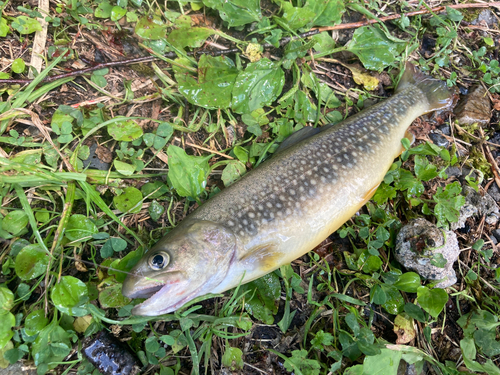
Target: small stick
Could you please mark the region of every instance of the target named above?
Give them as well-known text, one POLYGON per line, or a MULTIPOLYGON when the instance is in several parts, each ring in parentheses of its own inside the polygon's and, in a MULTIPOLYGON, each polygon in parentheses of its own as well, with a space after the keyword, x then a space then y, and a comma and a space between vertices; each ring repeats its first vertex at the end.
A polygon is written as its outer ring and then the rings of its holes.
POLYGON ((185 142, 185 144, 191 147, 199 149, 222 156, 228 159, 234 160, 234 158, 230 156, 223 153, 206 148, 189 142, 185 142))
MULTIPOLYGON (((499 168, 494 158, 488 145, 489 144, 483 144, 483 148, 485 152, 487 160, 491 165, 491 169, 494 176, 495 181, 498 187, 500 188, 500 179, 499 168)), ((482 138, 484 139, 484 134, 483 130, 480 126, 479 129, 482 138)))
MULTIPOLYGON (((324 27, 316 29, 320 31, 326 31, 348 29, 357 28, 375 23, 388 21, 398 19, 403 16, 413 16, 418 15, 427 14, 431 12, 435 13, 444 11, 447 8, 444 6, 441 6, 430 9, 423 9, 402 14, 398 14, 362 21, 357 22, 324 27)), ((500 7, 500 2, 492 2, 490 3, 474 3, 462 4, 450 5, 447 7, 454 9, 477 8, 500 7)))

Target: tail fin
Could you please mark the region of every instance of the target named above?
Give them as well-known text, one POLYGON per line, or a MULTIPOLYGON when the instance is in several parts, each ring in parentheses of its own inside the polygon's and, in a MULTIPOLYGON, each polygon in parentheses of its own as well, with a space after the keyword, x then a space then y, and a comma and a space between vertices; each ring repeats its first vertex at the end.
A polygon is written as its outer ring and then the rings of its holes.
POLYGON ((432 112, 432 111, 445 108, 452 104, 452 93, 445 82, 431 77, 422 72, 411 63, 407 62, 406 64, 405 71, 401 79, 397 88, 398 92, 412 85, 417 86, 425 95, 429 103, 429 108, 427 112, 432 112))

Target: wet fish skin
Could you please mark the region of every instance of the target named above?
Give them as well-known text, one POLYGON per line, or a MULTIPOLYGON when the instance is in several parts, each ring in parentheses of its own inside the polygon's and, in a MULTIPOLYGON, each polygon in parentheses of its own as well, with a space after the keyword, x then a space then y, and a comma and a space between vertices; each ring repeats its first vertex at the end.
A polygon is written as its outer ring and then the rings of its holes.
POLYGON ((408 66, 397 93, 392 97, 284 150, 202 205, 155 245, 141 260, 124 282, 123 294, 130 297, 151 297, 144 303, 135 307, 133 313, 141 315, 157 315, 173 311, 195 297, 208 293, 219 293, 262 276, 308 252, 338 228, 362 207, 373 194, 402 148, 401 141, 413 119, 425 113, 446 106, 449 102, 450 94, 442 82, 431 79, 414 70, 413 66, 408 66), (171 262, 158 271, 151 268, 151 261, 158 254, 164 254, 171 262))

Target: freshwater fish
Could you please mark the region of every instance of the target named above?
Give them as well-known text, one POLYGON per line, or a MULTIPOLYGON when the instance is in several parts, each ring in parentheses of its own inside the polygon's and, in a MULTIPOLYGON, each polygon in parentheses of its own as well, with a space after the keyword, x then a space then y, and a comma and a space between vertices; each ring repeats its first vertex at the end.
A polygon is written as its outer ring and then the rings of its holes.
POLYGON ((304 128, 270 159, 206 202, 189 215, 145 254, 124 281, 122 293, 129 298, 148 298, 144 302, 134 307, 132 314, 154 316, 174 311, 194 298, 210 293, 220 293, 258 278, 303 255, 314 248, 356 213, 372 196, 395 159, 402 151, 401 141, 410 125, 418 116, 448 106, 451 102, 451 95, 445 83, 425 75, 408 63, 396 93, 391 97, 335 125, 314 130, 309 127, 304 128))

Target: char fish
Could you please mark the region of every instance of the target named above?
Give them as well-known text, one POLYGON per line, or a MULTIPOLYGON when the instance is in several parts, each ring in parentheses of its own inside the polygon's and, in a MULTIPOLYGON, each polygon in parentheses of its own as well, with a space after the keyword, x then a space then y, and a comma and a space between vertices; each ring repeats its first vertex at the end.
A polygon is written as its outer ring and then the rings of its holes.
POLYGON ((174 311, 192 299, 205 294, 222 292, 262 276, 310 251, 351 217, 370 199, 395 159, 402 151, 401 141, 411 123, 420 115, 448 106, 451 101, 451 94, 443 82, 425 75, 408 63, 396 93, 392 97, 361 112, 334 126, 320 128, 319 132, 307 128, 302 133, 306 138, 287 145, 273 157, 209 200, 189 215, 145 254, 124 281, 122 293, 129 298, 149 298, 131 311, 137 315, 158 315, 174 311))

